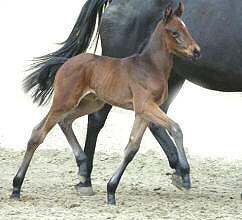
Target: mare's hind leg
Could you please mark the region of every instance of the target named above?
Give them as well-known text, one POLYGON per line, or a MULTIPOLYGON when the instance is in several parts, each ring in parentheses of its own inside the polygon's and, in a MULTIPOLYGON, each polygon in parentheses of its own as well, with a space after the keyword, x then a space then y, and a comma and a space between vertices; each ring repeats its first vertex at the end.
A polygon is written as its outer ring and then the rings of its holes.
POLYGON ((127 166, 132 160, 139 149, 142 137, 147 127, 149 122, 143 119, 140 115, 136 115, 135 118, 134 124, 131 133, 130 138, 128 144, 125 149, 124 156, 124 157, 121 163, 110 180, 109 181, 107 185, 107 200, 108 204, 116 204, 115 195, 116 190, 120 180, 127 166))

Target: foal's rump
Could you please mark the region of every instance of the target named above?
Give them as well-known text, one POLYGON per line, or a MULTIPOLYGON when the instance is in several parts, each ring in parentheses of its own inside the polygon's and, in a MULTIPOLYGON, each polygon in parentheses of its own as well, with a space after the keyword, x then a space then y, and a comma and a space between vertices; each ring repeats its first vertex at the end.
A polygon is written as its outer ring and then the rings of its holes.
POLYGON ((74 57, 65 62, 57 72, 54 84, 54 95, 53 104, 60 102, 70 107, 75 107, 80 103, 80 99, 84 98, 87 95, 91 93, 95 93, 89 86, 90 79, 92 75, 95 63, 93 62, 95 55, 89 54, 81 54, 74 57))

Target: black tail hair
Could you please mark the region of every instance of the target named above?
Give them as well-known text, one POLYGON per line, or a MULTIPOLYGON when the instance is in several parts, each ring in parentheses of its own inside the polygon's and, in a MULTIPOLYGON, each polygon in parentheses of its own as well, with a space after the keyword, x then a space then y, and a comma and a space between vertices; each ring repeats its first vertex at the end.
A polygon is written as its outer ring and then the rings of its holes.
POLYGON ((42 63, 36 63, 29 69, 36 69, 35 71, 26 77, 23 81, 23 88, 25 93, 26 93, 33 89, 32 98, 33 98, 33 102, 37 102, 40 104, 38 105, 46 104, 49 100, 53 91, 53 86, 55 78, 56 73, 62 64, 68 60, 68 58, 60 57, 52 57, 42 63))
MULTIPOLYGON (((54 52, 40 57, 34 58, 34 63, 29 70, 36 70, 28 76, 23 80, 23 88, 26 93, 33 89, 32 98, 33 96, 33 102, 36 102, 40 105, 46 104, 52 95, 53 89, 54 80, 56 73, 62 64, 69 58, 81 53, 85 52, 89 46, 94 32, 97 19, 98 19, 98 28, 100 23, 102 14, 104 10, 107 6, 110 0, 87 0, 83 7, 75 24, 67 40, 60 44, 64 45, 58 50, 54 52)), ((99 33, 96 33, 96 39, 99 33)))

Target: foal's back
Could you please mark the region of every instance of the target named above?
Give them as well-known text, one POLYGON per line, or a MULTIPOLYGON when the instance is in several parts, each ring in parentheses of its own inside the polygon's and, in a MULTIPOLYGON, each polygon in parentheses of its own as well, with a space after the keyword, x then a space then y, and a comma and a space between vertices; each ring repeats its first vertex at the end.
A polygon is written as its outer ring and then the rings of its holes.
POLYGON ((81 54, 68 60, 59 70, 56 76, 54 88, 55 91, 54 96, 54 102, 58 99, 64 99, 68 106, 71 101, 74 106, 78 105, 85 96, 91 93, 95 94, 99 99, 107 103, 128 109, 132 109, 132 95, 130 90, 129 83, 132 78, 131 74, 131 70, 134 66, 133 61, 134 57, 122 58, 124 59, 113 58, 91 54, 81 54))

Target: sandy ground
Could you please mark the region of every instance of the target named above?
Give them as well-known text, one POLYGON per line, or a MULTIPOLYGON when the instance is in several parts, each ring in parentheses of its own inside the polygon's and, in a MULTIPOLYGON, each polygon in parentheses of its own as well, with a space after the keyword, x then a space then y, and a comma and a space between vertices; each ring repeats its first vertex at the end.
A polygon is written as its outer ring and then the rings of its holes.
MULTIPOLYGON (((33 105, 29 97, 24 95, 21 86, 21 80, 30 72, 24 72, 28 67, 32 58, 54 51, 59 47, 56 43, 64 41, 70 32, 80 11, 84 1, 76 0, 72 0, 71 5, 68 1, 48 0, 37 1, 27 0, 23 2, 16 0, 9 0, 7 1, 0 1, 0 9, 1 41, 1 51, 0 55, 1 63, 0 86, 0 98, 1 102, 0 117, 0 146, 23 149, 25 146, 31 130, 44 116, 49 109, 43 108, 39 108, 35 105, 33 105)), ((185 146, 189 147, 189 151, 195 154, 209 156, 226 156, 240 158, 242 157, 241 139, 240 141, 242 119, 241 115, 242 109, 242 97, 240 93, 222 93, 207 90, 186 82, 179 94, 169 109, 169 116, 174 120, 179 123, 183 131, 185 146)), ((130 116, 131 113, 127 113, 121 120, 112 110, 106 128, 115 126, 117 130, 131 125, 130 116)), ((58 140, 58 148, 64 148, 63 139, 58 140)), ((104 142, 107 136, 101 135, 100 143, 104 142)), ((80 123, 82 131, 85 131, 85 123, 80 123)), ((52 142, 46 141, 45 145, 53 147, 52 142)), ((121 139, 126 138, 126 136, 121 136, 116 139, 121 139)))
POLYGON ((171 183, 170 176, 171 170, 169 169, 165 158, 159 154, 149 150, 145 153, 138 154, 133 162, 128 168, 124 175, 117 191, 117 206, 106 205, 106 184, 120 160, 120 155, 116 153, 112 153, 98 152, 95 157, 93 176, 93 185, 96 195, 89 197, 82 197, 74 190, 74 184, 78 183, 77 170, 72 154, 69 150, 65 151, 53 150, 39 150, 35 155, 23 187, 22 196, 20 201, 11 201, 9 197, 11 190, 11 181, 23 156, 23 152, 0 148, 0 166, 8 169, 1 170, 0 198, 0 219, 194 219, 242 219, 242 199, 240 198, 242 191, 241 161, 227 161, 223 159, 213 159, 194 157, 189 158, 192 172, 191 174, 193 186, 189 192, 185 193, 176 189, 171 183))
MULTIPOLYGON (((186 82, 178 96, 171 106, 169 112, 169 116, 180 124, 184 134, 184 142, 191 166, 191 176, 193 188, 187 193, 179 191, 171 184, 170 171, 167 160, 149 131, 145 133, 139 154, 128 168, 121 182, 117 192, 117 207, 106 206, 106 184, 120 161, 123 150, 127 142, 132 124, 133 113, 115 108, 110 114, 104 129, 100 133, 98 141, 93 174, 93 184, 96 195, 92 197, 80 197, 75 191, 73 186, 78 183, 77 170, 70 148, 62 133, 58 127, 53 129, 35 155, 23 186, 22 198, 19 202, 9 200, 12 180, 21 162, 26 144, 32 128, 42 119, 48 110, 48 106, 40 108, 32 104, 30 98, 24 95, 21 89, 21 80, 29 73, 24 72, 32 57, 41 55, 54 51, 58 47, 55 43, 63 41, 68 35, 80 11, 81 6, 79 0, 73 0, 71 4, 67 1, 47 0, 39 1, 25 0, 24 2, 15 0, 0 1, 1 48, 0 101, 1 99, 0 119, 0 219, 217 219, 242 219, 242 201, 240 197, 242 190, 242 155, 241 138, 242 110, 241 93, 222 93, 207 90, 186 82)), ((87 117, 75 121, 74 128, 78 139, 83 147, 85 140, 87 117)))

